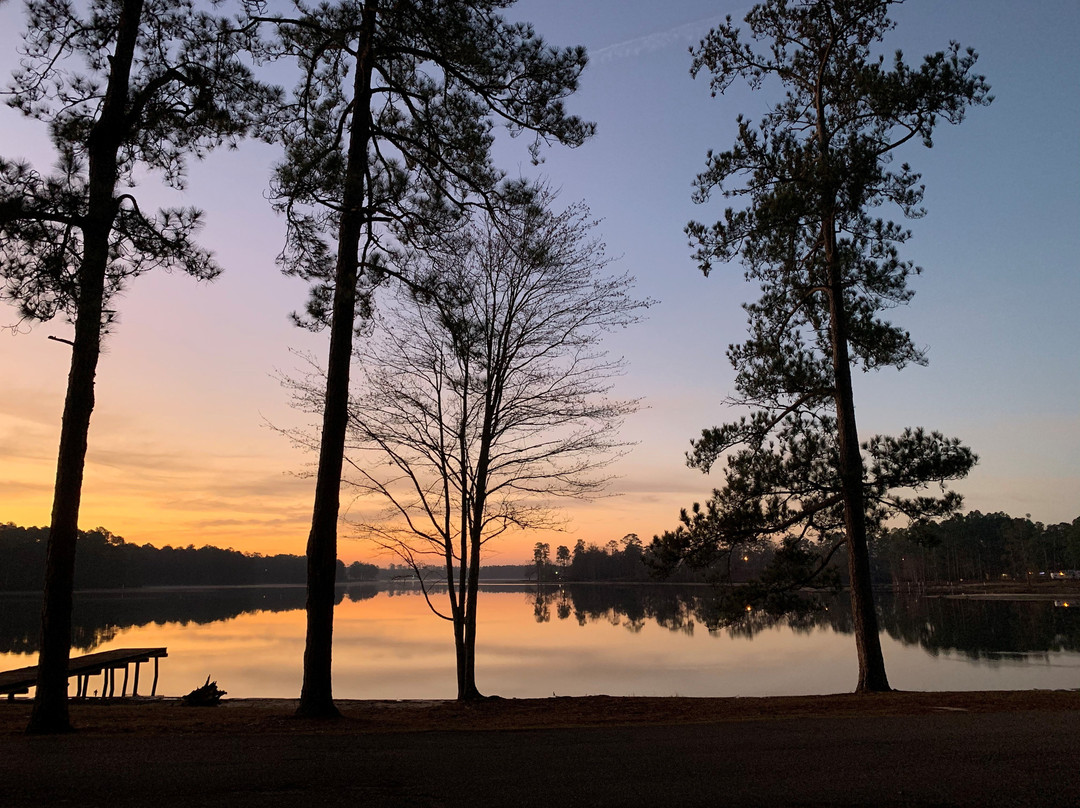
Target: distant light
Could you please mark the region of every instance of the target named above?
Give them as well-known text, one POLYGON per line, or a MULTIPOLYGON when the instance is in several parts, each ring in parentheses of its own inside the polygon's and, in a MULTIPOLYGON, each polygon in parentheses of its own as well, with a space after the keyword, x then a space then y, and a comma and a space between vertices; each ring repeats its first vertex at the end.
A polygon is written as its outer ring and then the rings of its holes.
POLYGON ((746 612, 751 612, 752 610, 752 606, 750 605, 745 606, 746 612))

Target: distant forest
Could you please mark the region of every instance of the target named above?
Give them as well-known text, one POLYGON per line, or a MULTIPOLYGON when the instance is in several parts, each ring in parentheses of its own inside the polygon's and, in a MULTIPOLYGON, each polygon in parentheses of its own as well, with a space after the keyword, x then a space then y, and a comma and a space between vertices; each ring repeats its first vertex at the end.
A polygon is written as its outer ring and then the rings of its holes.
MULTIPOLYGON (((306 579, 306 560, 304 556, 282 554, 267 556, 208 546, 179 548, 130 543, 101 526, 92 530, 79 532, 75 580, 76 589, 109 589, 148 586, 205 586, 303 584, 306 579)), ((40 591, 43 583, 48 532, 47 527, 22 527, 8 523, 0 525, 0 591, 40 591)), ((375 579, 378 569, 375 565, 355 563, 347 567, 339 560, 338 581, 367 581, 375 579)))
MULTIPOLYGON (((929 521, 904 528, 889 529, 869 541, 872 580, 875 585, 901 588, 911 585, 993 582, 1031 582, 1062 577, 1080 579, 1080 516, 1069 523, 1045 524, 999 512, 986 514, 973 511, 938 521, 929 521)), ((732 582, 751 580, 768 567, 773 555, 772 547, 746 551, 729 560, 732 582)), ((841 547, 829 565, 839 583, 847 585, 847 548, 841 547)))
POLYGON ((973 511, 938 522, 887 531, 883 537, 872 543, 871 554, 876 580, 898 583, 909 582, 1023 580, 1070 571, 1075 575, 1080 569, 1080 516, 1071 522, 1046 525, 1026 517, 1018 518, 1000 512, 987 514, 973 511))
MULTIPOLYGON (((1080 578, 1080 516, 1069 523, 1045 524, 999 512, 987 514, 975 511, 940 521, 931 521, 907 528, 887 530, 871 542, 872 575, 876 585, 1009 581, 1027 581, 1052 578, 1066 572, 1066 577, 1080 578)), ((610 541, 604 547, 579 541, 573 549, 560 545, 552 562, 547 545, 538 545, 535 558, 541 579, 552 581, 583 582, 592 581, 655 581, 648 560, 650 551, 633 533, 618 541, 610 541)), ((680 582, 699 582, 726 578, 737 583, 754 579, 768 567, 774 548, 768 545, 754 549, 741 549, 723 562, 723 569, 703 570, 679 569, 668 580, 680 582)), ((846 555, 842 547, 830 563, 841 583, 847 584, 846 555)))
MULTIPOLYGON (((1072 522, 1049 525, 1003 514, 974 511, 942 521, 887 531, 870 544, 874 582, 883 585, 1042 579, 1061 572, 1080 571, 1080 516, 1072 522)), ((211 546, 179 548, 130 543, 102 527, 80 532, 75 589, 112 589, 157 586, 216 586, 302 584, 307 580, 305 556, 249 554, 211 546)), ((481 569, 482 581, 531 580, 548 583, 605 581, 644 582, 656 580, 648 561, 649 550, 634 533, 602 545, 578 540, 574 547, 558 546, 552 558, 549 544, 537 543, 533 564, 486 566, 481 569)), ((43 580, 48 529, 0 523, 0 591, 40 591, 43 580)), ((405 581, 415 576, 405 565, 390 564, 387 569, 357 561, 347 566, 338 561, 338 582, 405 581)), ((773 552, 767 547, 729 558, 730 578, 737 583, 755 578, 769 563, 773 552)), ((667 581, 702 582, 728 575, 729 570, 680 570, 667 581)), ((842 581, 847 577, 842 550, 832 561, 842 581)))

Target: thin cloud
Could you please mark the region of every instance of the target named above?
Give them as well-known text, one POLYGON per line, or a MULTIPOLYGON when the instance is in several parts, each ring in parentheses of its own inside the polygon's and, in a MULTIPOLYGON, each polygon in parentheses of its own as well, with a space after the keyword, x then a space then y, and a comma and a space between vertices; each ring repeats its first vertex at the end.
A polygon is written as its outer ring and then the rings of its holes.
POLYGON ((47 427, 59 431, 59 418, 63 403, 62 397, 56 396, 49 391, 30 388, 15 388, 9 387, 0 398, 0 416, 47 427))
POLYGON ((590 60, 597 65, 624 59, 634 58, 649 53, 675 46, 687 47, 698 43, 709 30, 723 21, 725 15, 714 15, 671 28, 614 44, 591 51, 590 60))
POLYGON ((235 527, 244 528, 250 532, 259 529, 282 527, 291 527, 303 520, 298 514, 298 517, 254 518, 250 517, 240 518, 223 518, 192 521, 191 526, 200 529, 226 528, 235 527))
POLYGON ((15 498, 32 495, 49 494, 53 488, 51 484, 44 482, 30 482, 18 480, 7 479, 5 480, 0 480, 0 488, 4 491, 5 495, 15 498))
POLYGON ((11 464, 17 461, 36 463, 45 462, 55 462, 56 456, 54 446, 45 444, 46 438, 24 432, 17 433, 13 431, 7 434, 0 435, 0 457, 4 458, 5 464, 11 464))

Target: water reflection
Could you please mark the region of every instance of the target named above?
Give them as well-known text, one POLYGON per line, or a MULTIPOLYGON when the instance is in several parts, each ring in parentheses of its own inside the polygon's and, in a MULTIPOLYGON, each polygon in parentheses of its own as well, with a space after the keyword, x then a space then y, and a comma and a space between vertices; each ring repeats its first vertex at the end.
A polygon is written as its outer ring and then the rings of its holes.
MULTIPOLYGON (((567 585, 559 588, 535 589, 530 593, 537 622, 548 622, 553 606, 559 620, 575 619, 579 625, 595 622, 620 624, 636 634, 649 620, 671 631, 693 635, 696 626, 734 638, 751 639, 762 632, 783 627, 801 635, 825 628, 844 635, 854 633, 849 600, 845 594, 821 598, 808 597, 792 608, 756 609, 734 614, 705 587, 567 585)), ((903 597, 881 592, 878 598, 878 615, 882 632, 906 645, 918 645, 932 654, 955 651, 972 659, 1018 659, 1051 652, 1080 652, 1080 608, 1067 606, 1068 601, 981 599, 969 597, 903 597)))
MULTIPOLYGON (((478 673, 487 692, 520 697, 590 693, 680 695, 754 695, 845 691, 855 685, 855 654, 848 598, 841 596, 791 612, 758 609, 736 613, 726 610, 706 586, 581 584, 560 587, 486 586, 480 605, 478 673)), ((171 656, 163 671, 165 693, 186 692, 212 672, 234 696, 290 696, 298 692, 303 640, 304 587, 152 590, 78 594, 74 616, 76 649, 80 654, 105 647, 169 646, 171 656)), ((1043 601, 882 597, 878 608, 891 678, 902 689, 1076 687, 1080 656, 1080 609, 1043 601)), ((335 638, 335 693, 350 698, 439 698, 453 695, 453 652, 449 625, 431 615, 415 587, 366 584, 339 589, 335 638)), ((36 651, 40 601, 34 597, 0 595, 0 669, 30 664, 36 651)))
POLYGON ((1024 601, 984 600, 968 598, 922 598, 899 600, 894 607, 881 610, 882 627, 891 636, 906 644, 917 644, 932 654, 957 651, 972 659, 1020 659, 1052 652, 1080 652, 1080 609, 1059 605, 1051 600, 1024 601))
MULTIPOLYGON (((189 588, 162 589, 156 588, 76 593, 73 611, 72 646, 79 652, 89 652, 111 641, 123 630, 152 624, 203 625, 231 619, 243 614, 292 611, 304 608, 306 595, 304 586, 279 586, 275 587, 189 588)), ((38 652, 41 600, 39 596, 19 595, 0 595, 0 653, 30 654, 38 652)), ((375 597, 379 590, 375 585, 363 584, 340 588, 337 593, 338 604, 346 597, 354 601, 375 597)))

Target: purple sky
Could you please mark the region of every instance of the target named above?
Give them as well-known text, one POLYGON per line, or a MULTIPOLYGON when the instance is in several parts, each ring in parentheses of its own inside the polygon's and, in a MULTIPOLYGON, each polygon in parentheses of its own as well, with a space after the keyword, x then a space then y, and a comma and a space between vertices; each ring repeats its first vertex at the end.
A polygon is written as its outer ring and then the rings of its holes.
MULTIPOLYGON (((963 438, 982 458, 969 479, 958 486, 971 508, 1059 522, 1080 516, 1080 148, 1080 6, 1073 0, 1047 0, 1022 6, 1000 0, 910 1, 892 13, 899 25, 886 47, 903 49, 911 62, 955 39, 976 49, 996 99, 991 107, 973 109, 964 125, 940 129, 933 151, 913 144, 901 157, 924 175, 928 216, 909 224, 915 235, 903 254, 924 267, 913 303, 892 314, 929 351, 930 365, 856 377, 856 404, 863 436, 920 425, 963 438)), ((683 228, 688 220, 714 221, 723 205, 693 206, 689 188, 709 149, 730 146, 738 112, 754 117, 768 99, 739 88, 712 100, 705 79, 690 80, 687 48, 726 14, 741 18, 750 4, 675 0, 659 5, 641 0, 522 0, 510 14, 530 21, 554 45, 585 44, 593 58, 570 108, 599 124, 597 137, 579 150, 551 149, 539 170, 529 165, 522 142, 499 144, 499 161, 511 174, 542 175, 561 190, 561 201, 589 203, 618 270, 638 276, 638 295, 659 299, 647 322, 611 338, 607 346, 630 365, 616 393, 645 399, 647 408, 628 420, 623 435, 638 445, 617 467, 616 497, 567 508, 568 533, 503 540, 489 561, 518 562, 538 538, 571 546, 578 538, 601 543, 634 531, 646 538, 675 524, 679 508, 706 498, 714 481, 684 467, 683 453, 700 429, 739 415, 723 406, 734 376, 723 352, 746 333, 741 304, 753 295, 737 266, 719 267, 705 280, 691 262, 683 228)), ((227 271, 211 286, 164 274, 138 279, 119 303, 120 320, 101 362, 81 525, 103 525, 133 541, 180 545, 210 543, 266 552, 303 552, 310 512, 311 481, 302 477, 312 460, 266 424, 288 427, 303 423, 274 376, 302 365, 289 349, 325 354, 324 337, 290 327, 287 312, 304 305, 304 284, 281 276, 274 263, 284 230, 263 199, 269 167, 279 154, 273 146, 250 144, 192 166, 190 186, 182 196, 161 191, 152 177, 139 188, 144 200, 181 199, 206 210, 204 238, 227 271)), ((67 359, 66 347, 45 337, 70 335, 70 326, 58 321, 0 337, 0 520, 47 525, 67 359)), ((48 166, 53 160, 41 126, 4 107, 0 112, 0 153, 48 166)), ((24 14, 19 3, 0 3, 0 71, 10 74, 24 14)), ((370 557, 364 545, 345 542, 344 557, 370 557)), ((0 308, 0 326, 15 321, 14 310, 0 308)))

